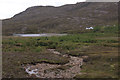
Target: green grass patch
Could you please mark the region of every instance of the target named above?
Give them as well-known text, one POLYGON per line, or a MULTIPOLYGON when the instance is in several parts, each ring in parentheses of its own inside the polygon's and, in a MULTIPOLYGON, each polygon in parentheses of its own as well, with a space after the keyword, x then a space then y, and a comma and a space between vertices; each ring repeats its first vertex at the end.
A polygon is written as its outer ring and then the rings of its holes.
MULTIPOLYGON (((26 71, 22 68, 22 64, 35 64, 44 62, 52 64, 63 64, 68 63, 69 59, 68 58, 56 55, 47 51, 47 49, 55 49, 63 54, 67 54, 73 56, 80 56, 78 57, 84 56, 88 56, 88 59, 85 60, 85 64, 82 67, 82 72, 86 74, 79 75, 79 74, 74 77, 77 78, 88 78, 109 77, 113 77, 111 78, 117 77, 117 62, 118 57, 117 56, 119 44, 118 45, 119 41, 117 35, 117 27, 102 27, 97 29, 97 26, 96 29, 93 31, 85 33, 77 34, 70 34, 65 36, 61 36, 43 37, 10 37, 4 36, 3 39, 2 43, 3 59, 3 77, 10 78, 14 77, 15 78, 19 78, 28 77, 28 75, 24 72, 26 71), (110 32, 113 31, 112 33, 110 32)), ((60 67, 59 69, 65 69, 69 67, 62 66, 64 67, 60 67)))

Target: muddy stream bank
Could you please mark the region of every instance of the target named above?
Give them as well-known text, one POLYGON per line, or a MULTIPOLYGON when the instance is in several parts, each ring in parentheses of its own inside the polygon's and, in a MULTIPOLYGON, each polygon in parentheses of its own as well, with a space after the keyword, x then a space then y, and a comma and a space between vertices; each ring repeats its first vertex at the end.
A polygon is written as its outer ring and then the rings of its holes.
MULTIPOLYGON (((83 64, 83 59, 79 57, 76 57, 65 54, 66 55, 62 55, 64 57, 70 57, 69 63, 63 65, 57 64, 42 63, 39 63, 35 65, 28 64, 28 65, 24 67, 27 73, 31 76, 33 76, 33 75, 37 77, 38 78, 73 78, 75 75, 80 74, 81 74, 81 67, 83 64), (62 68, 63 67, 65 68, 62 68)), ((47 50, 57 55, 61 55, 62 54, 60 52, 56 51, 54 50, 56 49, 49 49, 47 50)))

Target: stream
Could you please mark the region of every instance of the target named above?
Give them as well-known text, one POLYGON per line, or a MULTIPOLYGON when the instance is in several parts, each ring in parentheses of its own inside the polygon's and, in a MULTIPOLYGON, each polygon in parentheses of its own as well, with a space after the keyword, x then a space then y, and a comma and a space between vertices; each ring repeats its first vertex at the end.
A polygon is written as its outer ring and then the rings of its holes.
MULTIPOLYGON (((83 64, 83 59, 79 57, 74 57, 66 54, 61 56, 66 57, 70 57, 69 63, 67 63, 63 65, 55 64, 43 63, 39 63, 35 65, 30 65, 29 63, 26 67, 25 65, 25 70, 30 76, 34 75, 39 78, 73 78, 75 75, 80 74, 81 74, 81 68, 80 68, 83 64), (67 68, 63 70, 59 68, 64 66, 65 67, 67 68)), ((61 55, 61 53, 57 51, 54 50, 56 49, 49 49, 47 50, 57 55, 61 55)))

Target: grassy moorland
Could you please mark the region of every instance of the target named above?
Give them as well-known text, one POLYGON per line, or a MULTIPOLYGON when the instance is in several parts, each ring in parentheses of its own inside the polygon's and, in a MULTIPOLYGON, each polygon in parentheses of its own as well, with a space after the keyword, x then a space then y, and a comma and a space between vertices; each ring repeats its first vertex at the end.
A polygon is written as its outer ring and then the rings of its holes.
POLYGON ((68 54, 68 55, 81 57, 82 56, 88 56, 88 58, 86 59, 84 59, 84 63, 82 67, 82 71, 80 71, 84 74, 78 74, 73 78, 114 78, 118 77, 118 46, 119 48, 118 41, 118 27, 116 26, 112 27, 97 27, 93 30, 89 30, 83 33, 79 34, 71 34, 64 36, 43 37, 19 37, 3 36, 3 43, 2 41, 3 47, 3 76, 4 78, 9 77, 18 78, 29 77, 29 76, 22 67, 23 64, 34 64, 44 62, 52 64, 63 64, 68 63, 69 59, 70 58, 63 57, 58 55, 52 54, 46 50, 49 49, 55 49, 63 54, 68 54))

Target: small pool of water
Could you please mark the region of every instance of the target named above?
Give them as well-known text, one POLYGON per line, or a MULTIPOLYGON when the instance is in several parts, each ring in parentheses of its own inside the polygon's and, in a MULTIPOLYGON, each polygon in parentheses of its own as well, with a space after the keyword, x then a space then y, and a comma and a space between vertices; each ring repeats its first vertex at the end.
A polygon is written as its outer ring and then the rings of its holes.
POLYGON ((63 36, 68 34, 61 34, 49 33, 43 33, 41 34, 13 34, 13 36, 28 37, 42 37, 47 36, 45 37, 54 36, 63 36))

